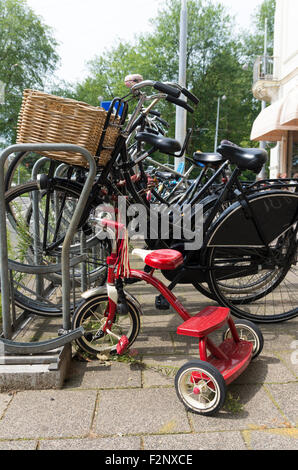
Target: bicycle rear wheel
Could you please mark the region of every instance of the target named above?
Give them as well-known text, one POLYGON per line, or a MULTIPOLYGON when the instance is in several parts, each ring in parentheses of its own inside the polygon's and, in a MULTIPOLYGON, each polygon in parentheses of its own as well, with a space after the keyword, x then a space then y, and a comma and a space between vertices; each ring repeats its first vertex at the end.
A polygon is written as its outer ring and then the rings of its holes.
POLYGON ((209 276, 210 283, 219 303, 230 308, 233 314, 237 317, 260 323, 272 323, 285 321, 298 316, 298 283, 297 260, 297 228, 292 227, 283 235, 270 244, 270 252, 265 248, 241 247, 217 247, 210 249, 208 262, 209 276))

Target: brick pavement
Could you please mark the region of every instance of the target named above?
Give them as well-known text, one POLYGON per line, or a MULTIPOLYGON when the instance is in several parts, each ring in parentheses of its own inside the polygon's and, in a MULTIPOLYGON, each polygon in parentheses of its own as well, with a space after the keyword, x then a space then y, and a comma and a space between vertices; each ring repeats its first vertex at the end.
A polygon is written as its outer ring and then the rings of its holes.
MULTIPOLYGON (((228 387, 228 397, 224 408, 215 417, 204 417, 187 412, 176 396, 174 385, 174 370, 193 357, 198 357, 195 338, 178 337, 175 330, 181 322, 177 314, 172 311, 157 311, 154 306, 155 291, 142 283, 131 286, 129 290, 138 297, 144 313, 141 332, 134 345, 138 354, 125 361, 100 361, 84 362, 73 359, 67 379, 61 390, 32 390, 0 393, 0 449, 77 450, 203 450, 298 449, 298 399, 297 389, 298 365, 293 354, 298 338, 298 319, 279 324, 261 325, 265 341, 263 352, 235 382, 228 387)), ((203 298, 190 286, 179 286, 175 291, 182 302, 188 302, 193 312, 208 304, 208 299, 203 298)), ((38 330, 44 336, 53 331, 53 324, 47 320, 39 319, 30 327, 36 340, 38 330)))

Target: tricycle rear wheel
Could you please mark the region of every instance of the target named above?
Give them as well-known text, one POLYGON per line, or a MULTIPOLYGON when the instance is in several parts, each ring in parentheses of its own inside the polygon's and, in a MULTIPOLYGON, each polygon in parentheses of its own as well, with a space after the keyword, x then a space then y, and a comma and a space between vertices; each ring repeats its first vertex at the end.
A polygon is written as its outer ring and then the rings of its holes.
MULTIPOLYGON (((253 352, 252 359, 256 358, 261 352, 263 348, 264 343, 264 339, 261 330, 253 322, 246 320, 235 320, 234 323, 241 341, 242 340, 248 341, 253 343, 253 352)), ((223 333, 223 340, 225 340, 232 337, 231 331, 228 326, 223 333)))

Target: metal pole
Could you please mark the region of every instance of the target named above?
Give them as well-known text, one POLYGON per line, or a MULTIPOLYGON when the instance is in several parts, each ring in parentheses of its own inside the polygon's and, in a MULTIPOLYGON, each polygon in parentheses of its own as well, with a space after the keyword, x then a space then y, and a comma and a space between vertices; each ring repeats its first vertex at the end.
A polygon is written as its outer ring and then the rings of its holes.
MULTIPOLYGON (((268 20, 266 17, 265 21, 264 42, 264 50, 263 69, 263 73, 264 79, 266 79, 267 69, 267 57, 268 39, 267 41, 268 35, 268 20)), ((264 165, 261 171, 257 176, 257 179, 265 179, 266 177, 266 169, 265 165, 264 165)), ((259 147, 263 149, 267 148, 266 147, 266 141, 261 141, 259 147)), ((266 107, 266 101, 262 101, 262 112, 266 107)))
MULTIPOLYGON (((179 83, 181 86, 186 87, 186 68, 187 46, 187 22, 188 18, 187 5, 187 0, 181 0, 180 27, 180 40, 179 63, 179 83)), ((177 106, 176 111, 176 126, 175 137, 182 145, 185 139, 186 134, 186 130, 187 112, 182 108, 177 106)), ((180 163, 185 161, 184 156, 180 158, 175 157, 175 169, 177 169, 180 163)))
MULTIPOLYGON (((39 208, 40 196, 39 191, 35 191, 32 196, 32 201, 33 223, 33 230, 34 252, 34 262, 37 266, 42 264, 41 248, 40 235, 40 225, 39 208)), ((44 163, 48 161, 48 157, 42 157, 35 163, 33 167, 31 176, 32 180, 37 180, 38 172, 40 168, 44 163)), ((37 297, 43 295, 44 285, 43 281, 43 277, 40 273, 40 275, 36 275, 36 291, 37 297)))
POLYGON ((220 102, 220 96, 218 99, 217 107, 217 111, 216 128, 215 135, 214 148, 214 152, 216 152, 218 141, 219 122, 220 102))

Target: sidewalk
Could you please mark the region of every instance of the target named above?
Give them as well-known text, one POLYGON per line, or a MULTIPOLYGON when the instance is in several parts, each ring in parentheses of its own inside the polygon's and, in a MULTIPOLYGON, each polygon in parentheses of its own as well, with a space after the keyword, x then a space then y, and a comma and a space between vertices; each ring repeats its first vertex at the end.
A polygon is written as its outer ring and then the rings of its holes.
MULTIPOLYGON (((196 339, 176 335, 177 326, 183 322, 173 310, 159 311, 154 308, 155 290, 143 283, 138 283, 127 289, 140 300, 143 309, 142 330, 133 347, 139 353, 128 360, 83 362, 74 358, 62 390, 20 391, 0 394, 0 449, 75 450, 203 450, 298 449, 298 388, 297 384, 298 370, 297 360, 293 361, 293 342, 298 339, 298 318, 282 324, 261 325, 265 341, 263 352, 235 382, 228 387, 228 397, 224 408, 214 417, 204 417, 187 412, 176 396, 174 385, 175 367, 179 367, 192 358, 198 358, 198 348, 196 339)), ((175 293, 193 314, 212 302, 202 296, 191 286, 177 286, 175 293)), ((40 331, 43 337, 53 331, 53 322, 38 317, 31 327, 33 336, 37 339, 40 331)), ((56 325, 62 325, 59 318, 56 325)))

